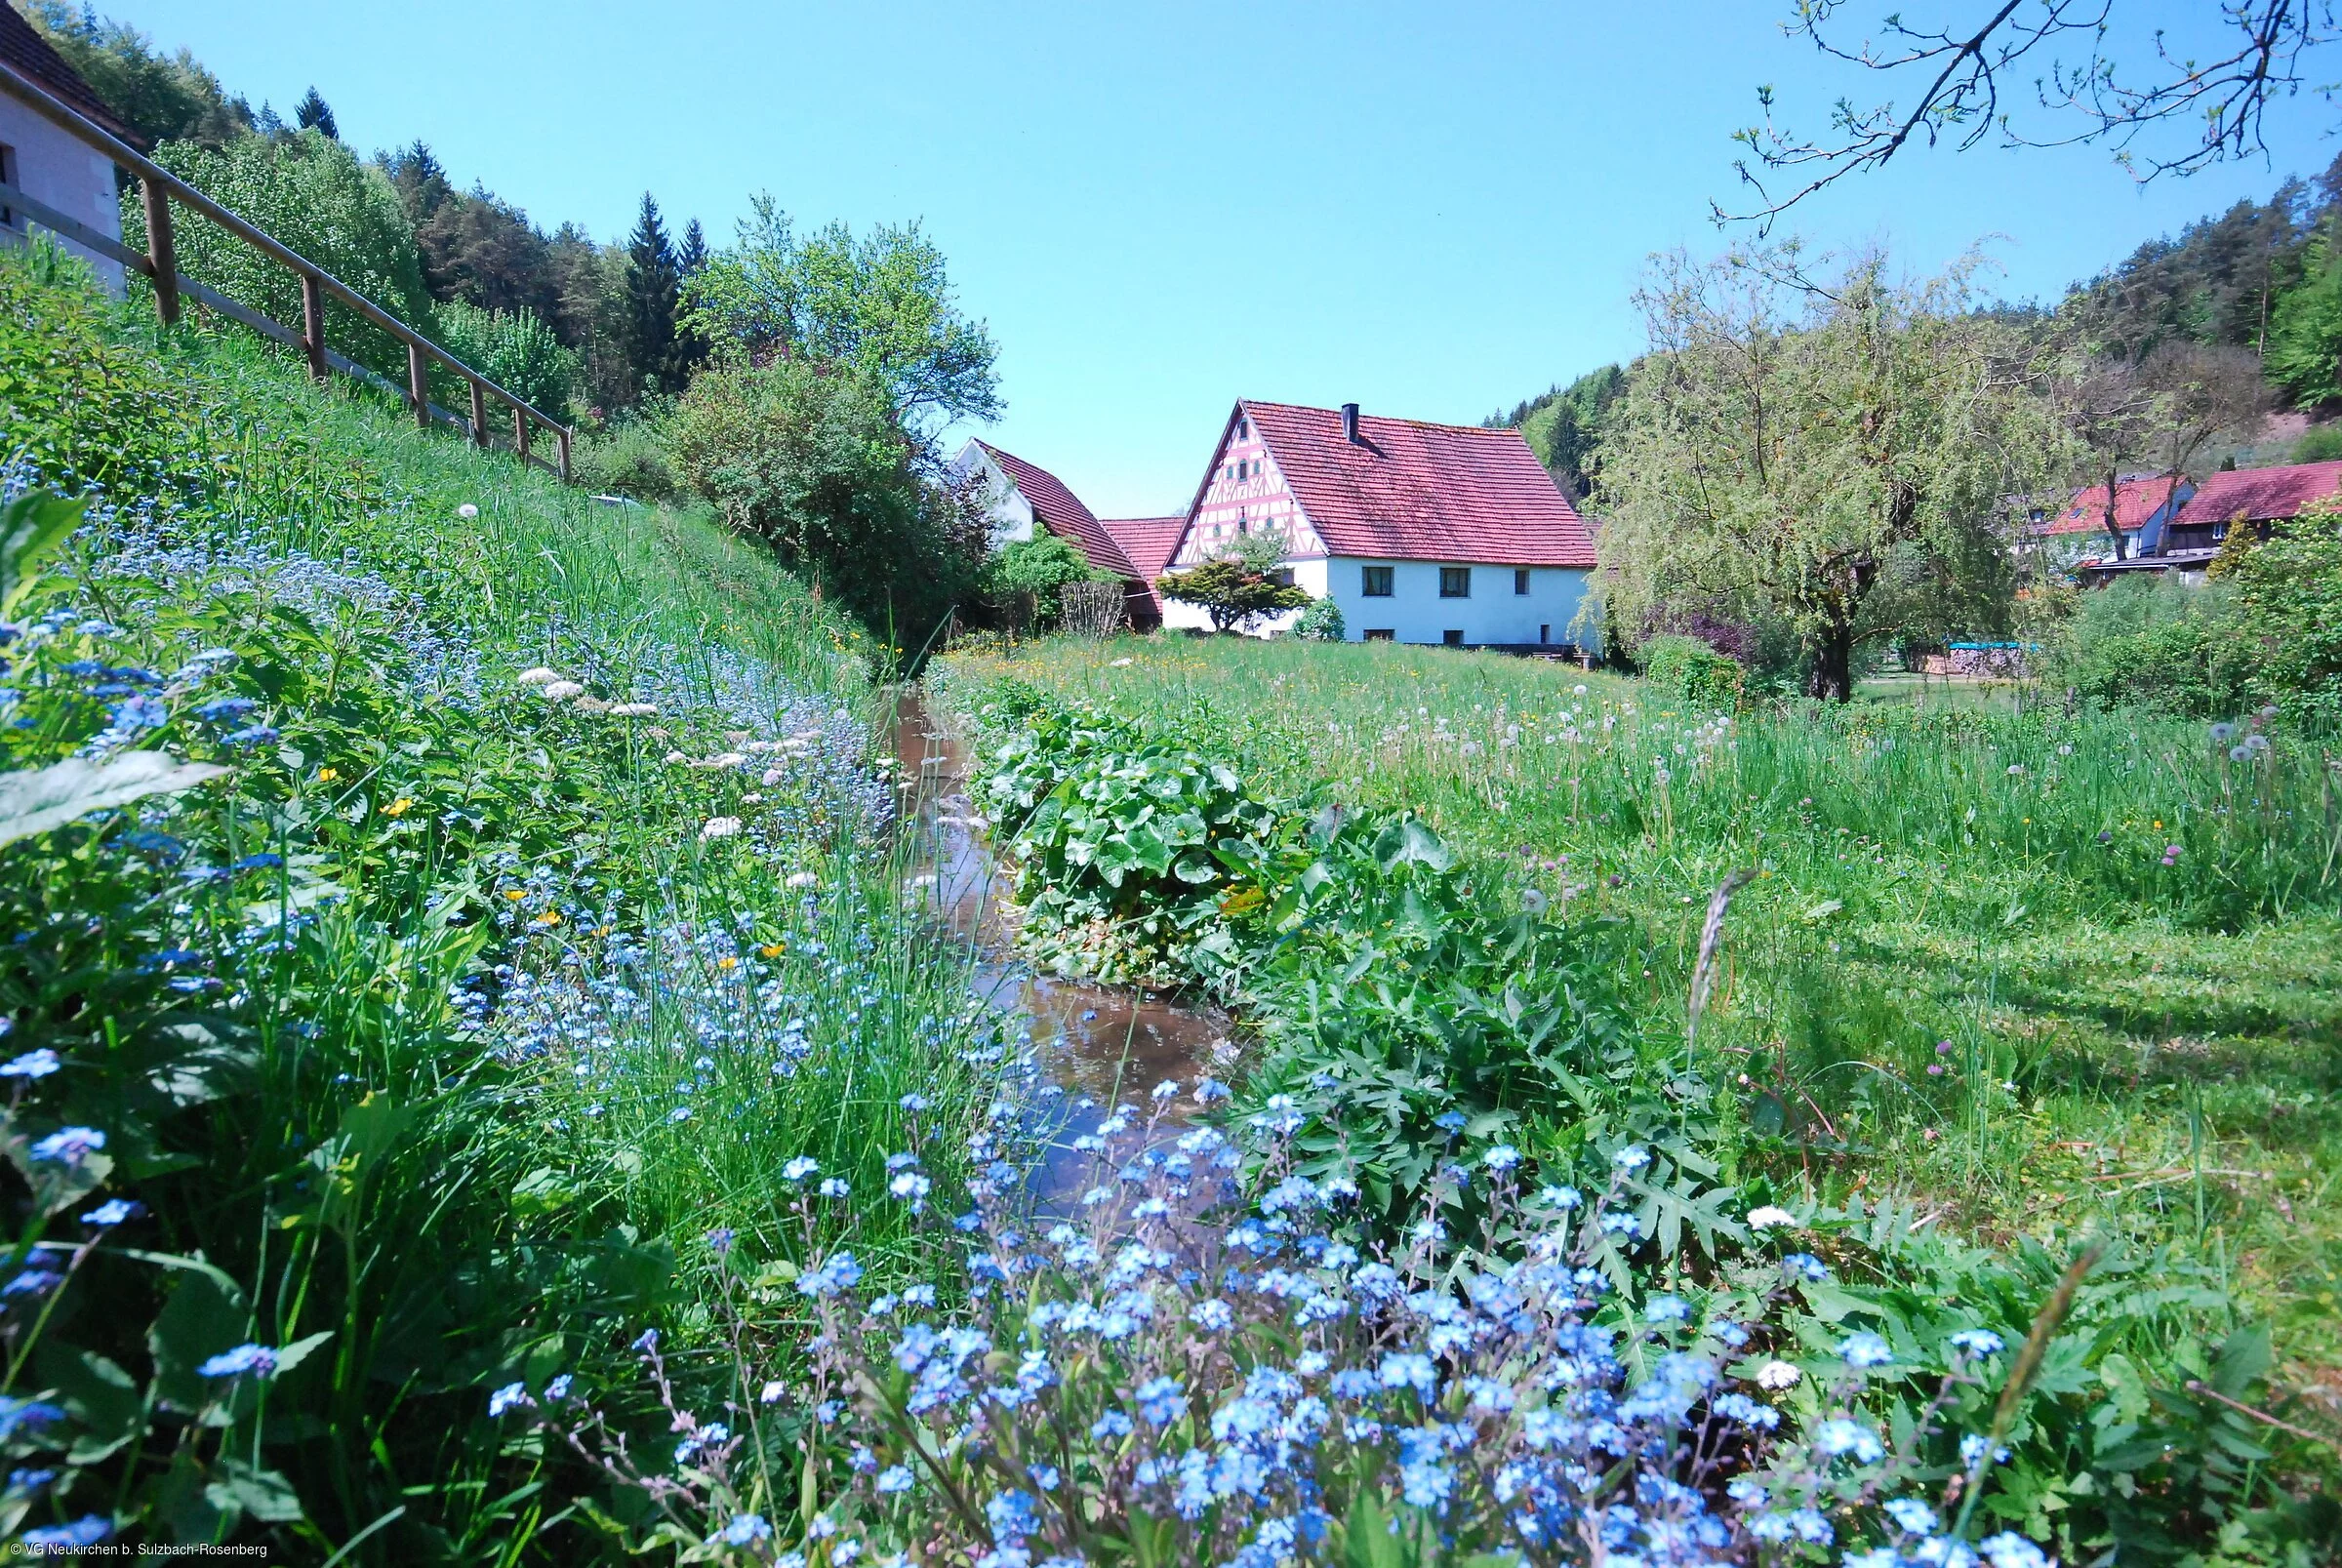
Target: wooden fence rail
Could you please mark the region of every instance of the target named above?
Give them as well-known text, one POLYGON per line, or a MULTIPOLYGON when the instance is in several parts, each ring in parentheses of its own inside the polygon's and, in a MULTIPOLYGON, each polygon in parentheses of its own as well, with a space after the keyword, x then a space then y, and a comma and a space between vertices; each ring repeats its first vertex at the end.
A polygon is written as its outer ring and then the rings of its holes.
POLYGON ((337 370, 406 400, 422 427, 441 422, 464 430, 478 446, 489 446, 488 401, 493 398, 511 410, 514 450, 521 460, 571 480, 571 430, 479 373, 356 291, 159 166, 0 60, 0 89, 141 181, 149 248, 139 252, 2 182, 0 202, 75 244, 110 259, 152 280, 158 316, 167 325, 179 320, 183 296, 305 353, 312 376, 321 381, 337 370), (184 206, 295 273, 302 284, 303 327, 299 332, 179 272, 173 236, 173 202, 184 206), (388 333, 407 349, 407 383, 404 387, 330 347, 325 340, 324 301, 330 297, 388 333), (436 406, 428 398, 427 369, 434 360, 467 384, 469 395, 468 417, 436 406), (547 463, 531 450, 538 426, 553 435, 558 461, 547 463))

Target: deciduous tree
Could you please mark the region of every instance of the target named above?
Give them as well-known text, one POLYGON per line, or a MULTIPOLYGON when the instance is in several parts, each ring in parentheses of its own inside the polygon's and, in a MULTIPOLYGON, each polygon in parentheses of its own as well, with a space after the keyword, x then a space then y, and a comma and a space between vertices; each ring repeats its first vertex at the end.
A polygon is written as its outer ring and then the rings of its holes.
POLYGON ((1921 283, 1896 282, 1881 256, 1859 257, 1825 284, 1805 274, 1793 251, 1739 252, 1706 264, 1679 254, 1660 260, 1638 296, 1652 343, 1612 422, 1603 474, 1608 522, 1597 538, 1603 569, 1595 581, 1608 626, 1643 625, 1676 598, 1739 605, 1791 625, 1803 651, 1811 696, 1841 701, 1850 696, 1856 649, 1885 636, 1997 630, 2011 603, 2006 513, 2012 497, 2035 494, 2073 461, 2016 331, 1969 309, 1972 262, 1921 283))

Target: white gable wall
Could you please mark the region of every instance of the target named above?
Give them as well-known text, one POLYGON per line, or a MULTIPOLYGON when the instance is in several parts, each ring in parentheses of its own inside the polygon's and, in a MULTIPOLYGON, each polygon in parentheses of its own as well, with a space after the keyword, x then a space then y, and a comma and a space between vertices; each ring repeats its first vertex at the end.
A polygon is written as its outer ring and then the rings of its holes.
POLYGON ((972 472, 982 473, 989 530, 987 548, 994 552, 1010 543, 1028 542, 1034 536, 1034 513, 1029 501, 978 443, 971 439, 953 459, 949 468, 955 478, 964 479, 972 472))
MULTIPOLYGON (((121 236, 120 207, 112 163, 12 98, 0 97, 0 146, 6 146, 10 181, 38 201, 118 242, 121 236)), ((91 264, 103 286, 118 299, 124 293, 124 270, 120 263, 88 251, 68 240, 60 240, 64 248, 91 264)), ((0 243, 22 244, 26 239, 27 216, 18 211, 0 232, 0 243)))

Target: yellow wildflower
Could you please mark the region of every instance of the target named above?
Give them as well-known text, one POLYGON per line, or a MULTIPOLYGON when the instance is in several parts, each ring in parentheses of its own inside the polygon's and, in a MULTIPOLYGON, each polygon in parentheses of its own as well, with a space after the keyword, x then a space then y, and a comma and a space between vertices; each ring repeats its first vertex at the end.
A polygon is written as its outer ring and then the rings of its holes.
POLYGON ((767 959, 773 959, 782 956, 786 950, 786 943, 774 943, 765 945, 759 947, 758 951, 761 956, 767 959))
POLYGON ((317 776, 319 783, 331 783, 337 781, 341 777, 337 769, 327 767, 320 770, 317 776))
POLYGON ((410 811, 414 803, 411 798, 402 796, 382 808, 383 814, 392 818, 401 818, 410 811))
POLYGON ((721 971, 728 972, 738 967, 739 960, 736 956, 727 954, 720 957, 717 961, 716 967, 721 971))
POLYGON ((549 909, 545 911, 536 917, 536 923, 547 927, 558 925, 562 918, 559 911, 549 909))

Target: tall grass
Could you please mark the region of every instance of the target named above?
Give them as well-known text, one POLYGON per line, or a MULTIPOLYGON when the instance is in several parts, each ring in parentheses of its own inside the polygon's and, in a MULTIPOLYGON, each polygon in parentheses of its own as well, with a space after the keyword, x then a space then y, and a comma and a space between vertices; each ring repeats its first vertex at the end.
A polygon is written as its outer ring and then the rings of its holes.
MULTIPOLYGON (((784 1277, 806 1237, 779 1218, 800 1189, 786 1162, 808 1154, 863 1191, 880 1187, 913 1092, 934 1128, 980 1107, 999 1042, 969 988, 967 959, 905 903, 862 638, 756 549, 693 515, 602 505, 341 388, 317 388, 277 352, 186 329, 163 334, 0 261, 0 411, 46 479, 104 484, 90 527, 23 611, 54 628, 7 650, 33 727, 0 734, 0 766, 35 766, 85 743, 111 701, 91 687, 118 663, 174 671, 206 647, 234 653, 223 675, 164 687, 169 714, 140 742, 232 762, 229 785, 0 850, 0 1000, 15 1050, 53 1040, 67 1065, 13 1105, 9 1134, 79 1115, 133 1151, 100 1190, 144 1206, 70 1285, 69 1309, 13 1395, 74 1387, 70 1354, 101 1355, 204 1421, 158 1413, 122 1445, 86 1442, 26 1520, 100 1514, 132 1539, 258 1543, 289 1560, 571 1562, 595 1553, 593 1485, 487 1421, 487 1388, 558 1364, 591 1377, 647 1324, 667 1328, 688 1386, 726 1392, 722 1372, 693 1351, 706 1270, 677 1270, 717 1227, 739 1232, 737 1258, 784 1277), (283 1346, 331 1335, 256 1401, 196 1380, 191 1361, 241 1341, 283 1346), (514 676, 542 664, 583 683, 595 703, 655 702, 648 717, 549 701, 514 676), (232 747, 195 706, 233 691, 271 733, 232 747), (174 977, 204 998, 214 1045, 151 1069, 139 1063, 186 1044, 174 977), (77 991, 56 973, 107 977, 77 991)), ((881 1268, 920 1268, 904 1233, 881 1225, 866 1242, 881 1268)), ((69 1439, 114 1408, 67 1391, 69 1439)), ((930 1163, 943 1202, 958 1180, 947 1153, 930 1163)), ((38 1348, 13 1316, 0 1329, 20 1352, 38 1348)))
POLYGON ((2183 1243, 2298 1331, 2283 1343, 2314 1365, 2342 1365, 2329 1280, 2342 1276, 2342 1216, 2327 1176, 2342 1146, 2342 805, 2333 736, 2278 717, 2218 738, 2204 725, 2164 719, 1912 704, 1709 713, 1636 681, 1502 657, 1374 646, 1149 639, 954 658, 943 679, 968 690, 1007 672, 1241 756, 1255 775, 1284 793, 1421 811, 1448 842, 1472 851, 1491 901, 1528 898, 1633 919, 1643 935, 1646 1033, 1681 1053, 1686 996, 1710 893, 1735 867, 1756 873, 1733 903, 1698 1051, 1743 1132, 1738 1177, 1796 1182, 1827 1200, 1891 1193, 1986 1240, 2084 1224, 2183 1243), (2243 761, 2229 752, 2257 728, 2269 745, 2243 761))

